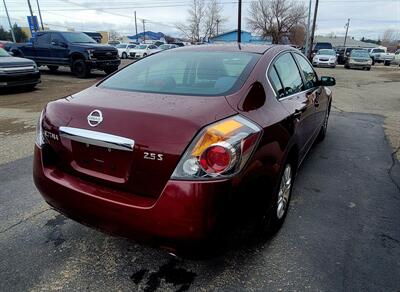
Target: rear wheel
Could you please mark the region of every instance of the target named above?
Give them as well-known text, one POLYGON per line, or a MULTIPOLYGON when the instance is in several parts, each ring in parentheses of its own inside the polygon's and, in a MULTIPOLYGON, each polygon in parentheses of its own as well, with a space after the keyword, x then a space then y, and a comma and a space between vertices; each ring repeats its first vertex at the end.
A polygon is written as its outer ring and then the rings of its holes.
POLYGON ((349 69, 350 68, 346 63, 344 66, 345 69, 349 69))
POLYGON ((59 66, 51 65, 49 65, 47 66, 50 71, 50 72, 54 73, 55 72, 59 69, 59 66))
POLYGON ((83 59, 80 59, 73 61, 71 69, 72 69, 73 74, 79 78, 85 78, 89 76, 90 72, 90 68, 85 62, 83 59))
POLYGON ((376 59, 372 58, 372 65, 375 65, 375 60, 376 59))
POLYGON ((279 183, 274 192, 272 199, 272 206, 267 206, 266 211, 264 214, 261 226, 260 227, 262 233, 266 235, 272 235, 280 229, 287 215, 289 207, 291 196, 294 179, 294 173, 295 171, 291 162, 285 164, 279 180, 279 183))
POLYGON ((329 118, 331 106, 330 104, 329 106, 325 116, 323 124, 317 137, 316 141, 319 142, 320 142, 324 140, 326 136, 327 129, 329 118))
POLYGON ((126 52, 123 52, 122 55, 122 59, 126 59, 128 57, 126 52))
POLYGON ((384 61, 384 65, 386 66, 390 66, 391 62, 389 61, 384 61))

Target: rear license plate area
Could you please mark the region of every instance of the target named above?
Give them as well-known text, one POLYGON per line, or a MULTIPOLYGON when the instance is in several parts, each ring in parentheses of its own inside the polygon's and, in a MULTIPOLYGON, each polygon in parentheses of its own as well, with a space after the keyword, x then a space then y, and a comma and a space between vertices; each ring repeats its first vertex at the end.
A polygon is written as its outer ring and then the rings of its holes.
POLYGON ((71 141, 72 146, 74 163, 73 167, 78 171, 82 172, 89 175, 108 180, 119 182, 125 182, 129 176, 132 159, 132 152, 112 149, 83 143, 74 141, 71 141))

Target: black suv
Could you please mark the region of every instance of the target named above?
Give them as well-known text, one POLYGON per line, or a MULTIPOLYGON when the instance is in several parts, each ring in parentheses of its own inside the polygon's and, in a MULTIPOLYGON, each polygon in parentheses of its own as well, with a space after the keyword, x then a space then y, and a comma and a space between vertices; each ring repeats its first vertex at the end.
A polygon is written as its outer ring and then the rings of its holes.
POLYGON ((108 45, 99 44, 85 33, 79 32, 41 31, 36 33, 36 37, 31 41, 33 43, 13 44, 6 47, 16 56, 27 58, 35 61, 38 66, 45 65, 53 72, 58 70, 59 66, 68 66, 77 77, 84 78, 90 74, 91 69, 97 69, 102 70, 109 74, 117 70, 121 62, 119 58, 117 49, 108 45))

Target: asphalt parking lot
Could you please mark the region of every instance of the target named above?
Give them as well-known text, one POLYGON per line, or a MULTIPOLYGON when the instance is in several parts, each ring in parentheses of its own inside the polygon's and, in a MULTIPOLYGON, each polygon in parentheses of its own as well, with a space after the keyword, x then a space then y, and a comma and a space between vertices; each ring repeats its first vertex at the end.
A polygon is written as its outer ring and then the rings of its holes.
POLYGON ((305 291, 400 291, 400 171, 399 160, 400 134, 400 67, 374 66, 371 71, 347 70, 340 66, 335 69, 318 69, 319 75, 332 75, 338 80, 334 93, 333 109, 325 141, 314 146, 302 166, 296 180, 291 208, 283 229, 271 239, 260 238, 249 226, 240 227, 222 254, 210 259, 196 260, 176 258, 163 251, 120 238, 115 238, 76 223, 50 209, 38 193, 33 184, 31 172, 34 127, 41 108, 48 101, 79 91, 105 76, 98 72, 92 78, 84 80, 76 79, 66 70, 53 76, 43 70, 43 82, 36 91, 0 94, 0 277, 0 291, 79 291, 83 290, 96 291, 215 291, 305 291))

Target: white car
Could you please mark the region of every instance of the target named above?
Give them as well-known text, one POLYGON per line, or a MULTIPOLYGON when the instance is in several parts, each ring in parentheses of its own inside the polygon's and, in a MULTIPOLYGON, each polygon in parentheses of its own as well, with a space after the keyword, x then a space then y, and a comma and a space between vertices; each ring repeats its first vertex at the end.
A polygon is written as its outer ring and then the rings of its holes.
POLYGON ((312 61, 313 66, 323 66, 335 68, 337 64, 337 57, 336 52, 332 49, 320 49, 313 58, 312 61))
POLYGON ((400 66, 400 49, 398 49, 395 53, 394 59, 392 60, 391 64, 398 65, 400 66))
POLYGON ((134 49, 130 50, 130 57, 135 59, 145 57, 147 56, 155 53, 161 51, 156 45, 148 44, 139 44, 141 45, 137 45, 134 49))
POLYGON ((137 46, 134 44, 118 44, 117 46, 116 44, 117 51, 118 49, 118 54, 120 58, 125 59, 129 57, 129 53, 131 49, 135 48, 137 46))

